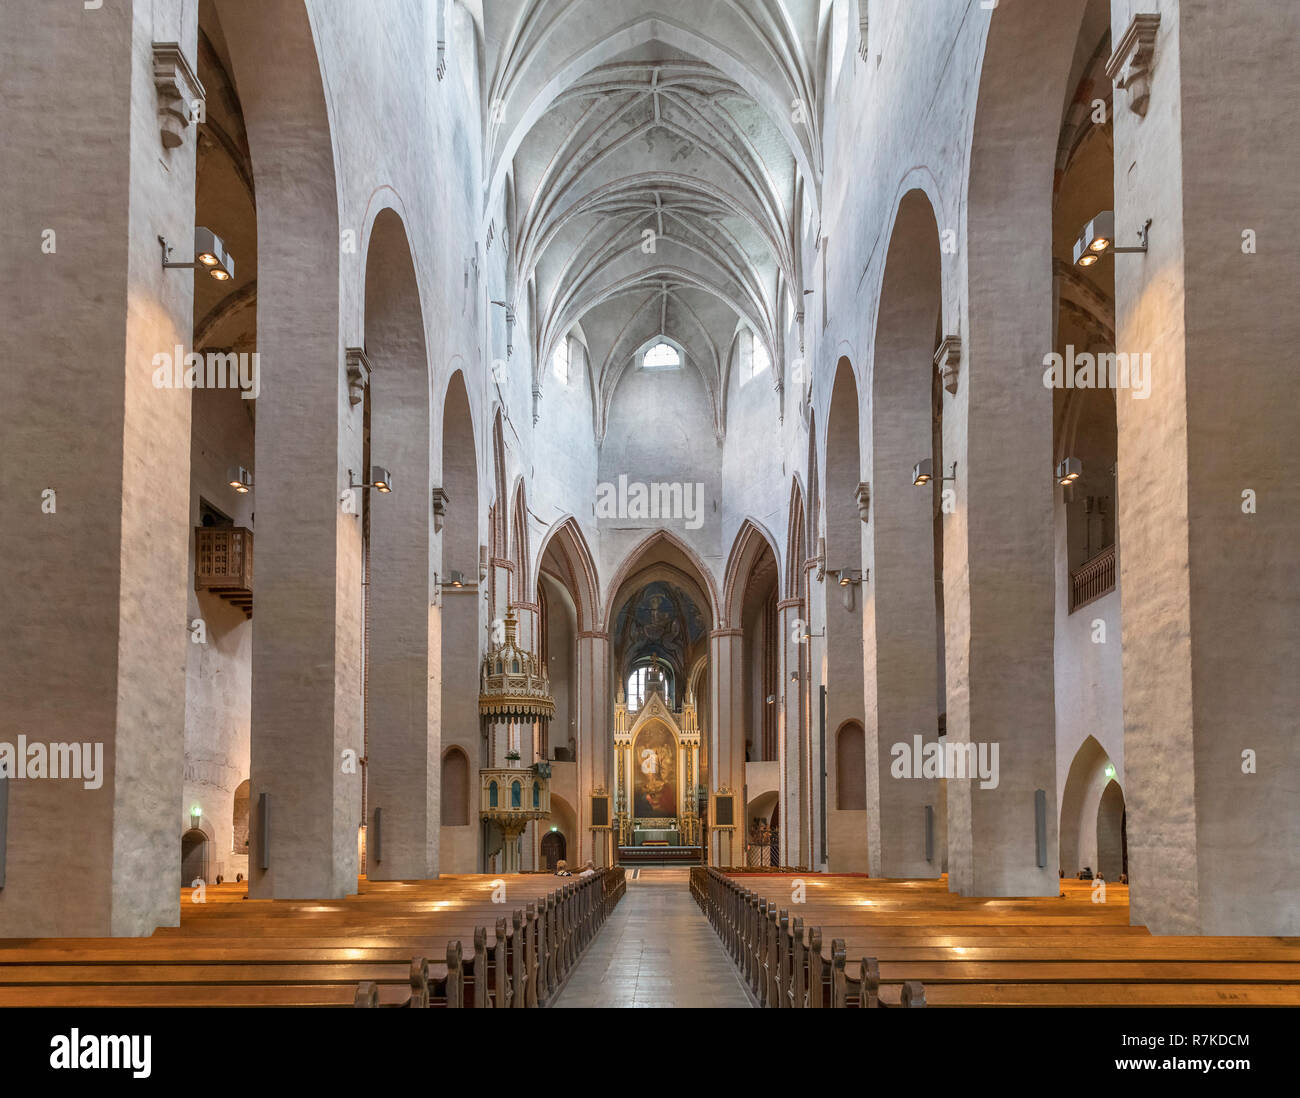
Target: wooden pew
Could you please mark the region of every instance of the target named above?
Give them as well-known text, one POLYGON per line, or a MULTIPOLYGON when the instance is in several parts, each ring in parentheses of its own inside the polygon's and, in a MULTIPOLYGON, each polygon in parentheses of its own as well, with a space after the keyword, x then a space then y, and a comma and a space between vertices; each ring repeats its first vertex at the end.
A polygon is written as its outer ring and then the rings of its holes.
POLYGON ((950 895, 944 881, 876 881, 861 877, 803 876, 806 904, 789 904, 794 875, 762 873, 733 874, 702 868, 692 873, 691 889, 762 1004, 777 1007, 966 1005, 1255 1004, 1300 1003, 1300 940, 1276 938, 1157 938, 1128 922, 1127 887, 1107 884, 1107 904, 1092 904, 1094 882, 1062 882, 1061 896, 987 900, 950 895))
POLYGON ((336 901, 260 901, 229 885, 206 887, 202 903, 190 903, 194 890, 184 890, 181 925, 141 939, 53 939, 0 941, 0 1005, 291 1005, 445 1007, 522 1007, 544 1005, 626 889, 622 870, 605 870, 586 878, 474 876, 423 882, 361 882, 358 894, 336 901), (493 889, 503 883, 513 907, 491 902, 493 889), (424 957, 446 958, 431 966, 424 957))

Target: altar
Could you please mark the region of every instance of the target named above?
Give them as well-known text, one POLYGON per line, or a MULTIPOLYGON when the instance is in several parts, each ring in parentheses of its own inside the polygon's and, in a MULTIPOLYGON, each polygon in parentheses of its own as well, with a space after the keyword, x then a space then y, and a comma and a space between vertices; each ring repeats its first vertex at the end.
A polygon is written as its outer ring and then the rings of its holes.
POLYGON ((642 827, 633 829, 633 846, 681 846, 681 834, 679 829, 655 828, 642 827))

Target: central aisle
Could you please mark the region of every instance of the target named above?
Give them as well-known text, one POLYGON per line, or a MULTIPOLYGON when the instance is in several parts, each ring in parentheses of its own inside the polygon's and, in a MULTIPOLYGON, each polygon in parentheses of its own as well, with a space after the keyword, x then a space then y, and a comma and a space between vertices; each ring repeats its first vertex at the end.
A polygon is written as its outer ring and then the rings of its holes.
POLYGON ((667 1007, 753 1007, 735 968, 701 910, 690 896, 687 868, 641 868, 636 879, 629 868, 626 894, 595 938, 553 1005, 560 1008, 667 1007))

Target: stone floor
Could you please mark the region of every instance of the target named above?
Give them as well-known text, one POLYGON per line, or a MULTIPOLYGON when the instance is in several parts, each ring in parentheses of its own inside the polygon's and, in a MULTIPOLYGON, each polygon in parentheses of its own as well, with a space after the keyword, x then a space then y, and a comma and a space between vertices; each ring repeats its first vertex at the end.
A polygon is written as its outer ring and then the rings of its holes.
POLYGON ((708 920, 690 896, 687 868, 641 868, 635 880, 629 869, 626 893, 586 952, 553 1005, 562 1008, 661 1007, 752 1007, 752 1002, 708 920))

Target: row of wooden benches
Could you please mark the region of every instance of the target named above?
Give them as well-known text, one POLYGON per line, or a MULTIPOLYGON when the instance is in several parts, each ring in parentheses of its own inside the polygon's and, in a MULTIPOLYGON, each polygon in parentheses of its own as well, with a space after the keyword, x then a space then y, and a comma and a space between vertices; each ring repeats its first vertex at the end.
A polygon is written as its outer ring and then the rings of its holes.
POLYGON ((1153 937, 1142 926, 1130 926, 1127 888, 1110 885, 1107 903, 1095 903, 1089 882, 1063 882, 1061 897, 987 900, 962 897, 948 892, 946 881, 881 881, 859 877, 803 876, 698 868, 691 873, 691 889, 759 1002, 772 1007, 857 1007, 947 1005, 1300 1005, 1300 939, 1267 938, 1153 937))
POLYGON ((207 886, 202 903, 194 903, 191 889, 183 892, 181 926, 160 929, 148 938, 0 940, 0 1006, 240 1006, 533 1007, 549 1003, 626 888, 622 869, 604 869, 584 877, 562 878, 542 874, 455 876, 416 882, 360 882, 359 893, 336 901, 248 900, 241 885, 207 886))

